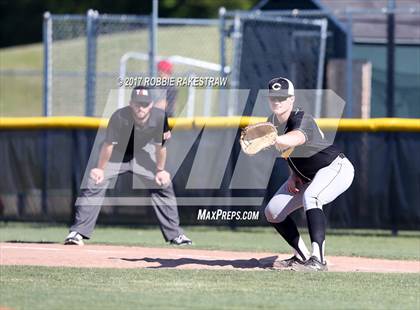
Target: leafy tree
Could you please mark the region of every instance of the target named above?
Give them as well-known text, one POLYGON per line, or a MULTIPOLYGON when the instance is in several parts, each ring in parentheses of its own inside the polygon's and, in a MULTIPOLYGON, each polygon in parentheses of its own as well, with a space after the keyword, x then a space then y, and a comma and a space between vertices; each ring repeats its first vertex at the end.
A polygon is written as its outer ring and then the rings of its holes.
MULTIPOLYGON (((0 18, 1 22, 0 33, 0 46, 2 47, 42 41, 42 24, 43 14, 46 10, 56 14, 85 14, 87 10, 91 8, 97 10, 101 13, 124 14, 133 14, 146 15, 151 14, 152 8, 152 0, 139 1, 127 0, 87 0, 83 1, 67 0, 0 0, 0 18)), ((217 18, 219 7, 223 6, 229 9, 236 9, 247 10, 251 8, 260 1, 254 0, 159 0, 159 17, 166 17, 210 18, 217 18)))

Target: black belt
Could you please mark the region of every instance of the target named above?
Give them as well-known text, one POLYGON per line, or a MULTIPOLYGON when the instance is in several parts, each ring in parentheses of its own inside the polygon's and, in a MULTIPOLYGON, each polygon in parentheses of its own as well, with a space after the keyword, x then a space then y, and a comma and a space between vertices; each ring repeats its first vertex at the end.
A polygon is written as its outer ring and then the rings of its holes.
POLYGON ((343 159, 347 157, 342 153, 341 153, 337 156, 343 159))

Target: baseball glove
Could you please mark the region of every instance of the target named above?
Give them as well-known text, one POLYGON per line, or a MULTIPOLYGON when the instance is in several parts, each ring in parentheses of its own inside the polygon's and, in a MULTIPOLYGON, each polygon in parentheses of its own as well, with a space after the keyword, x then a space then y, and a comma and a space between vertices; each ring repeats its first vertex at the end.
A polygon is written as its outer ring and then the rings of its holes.
POLYGON ((277 136, 277 129, 272 123, 268 122, 262 122, 245 127, 242 132, 240 138, 240 144, 243 151, 248 155, 254 155, 262 150, 270 147, 275 144, 277 136))

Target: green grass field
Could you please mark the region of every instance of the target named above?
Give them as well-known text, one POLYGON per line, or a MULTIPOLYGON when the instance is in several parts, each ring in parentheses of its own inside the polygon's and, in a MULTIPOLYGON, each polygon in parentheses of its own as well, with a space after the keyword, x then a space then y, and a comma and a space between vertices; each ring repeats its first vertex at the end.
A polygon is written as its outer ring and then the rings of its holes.
POLYGON ((419 275, 350 273, 319 273, 315 274, 267 271, 220 271, 198 270, 90 269, 1 266, 1 305, 17 309, 103 309, 269 309, 419 309, 419 275))
MULTIPOLYGON (((0 116, 38 116, 42 115, 42 75, 35 76, 9 75, 0 74, 0 116)), ((42 71, 42 44, 33 44, 29 45, 0 49, 0 70, 29 70, 42 71)))
MULTIPOLYGON (((315 274, 274 271, 191 270, 97 269, 15 266, 2 266, 0 272, 0 305, 16 309, 129 309, 258 309, 309 309, 419 309, 420 303, 419 294, 420 274, 324 273, 315 274)), ((329 230, 327 240, 327 254, 420 260, 420 232, 401 232, 398 237, 392 237, 388 231, 350 230, 329 230)), ((288 253, 288 247, 271 228, 241 228, 234 232, 225 228, 205 227, 185 227, 186 232, 194 241, 193 249, 220 249, 240 251, 264 251, 288 253)), ((138 228, 98 226, 90 243, 121 245, 134 245, 154 247, 169 247, 163 241, 160 231, 156 228, 138 228)), ((67 232, 67 227, 63 225, 4 223, 0 224, 0 241, 55 242, 62 242, 67 232)), ((304 238, 309 240, 305 231, 304 238)))

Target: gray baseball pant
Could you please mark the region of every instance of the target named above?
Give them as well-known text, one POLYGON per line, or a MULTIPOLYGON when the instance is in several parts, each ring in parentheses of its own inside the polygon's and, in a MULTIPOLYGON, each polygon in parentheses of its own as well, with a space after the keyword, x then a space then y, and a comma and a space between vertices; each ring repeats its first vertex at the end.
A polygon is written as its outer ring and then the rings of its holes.
POLYGON ((123 173, 132 172, 135 177, 140 181, 145 189, 149 189, 151 196, 151 201, 159 222, 161 231, 166 241, 172 240, 184 232, 179 225, 179 218, 176 200, 173 188, 172 183, 165 188, 157 186, 154 180, 154 173, 137 164, 134 159, 130 162, 116 163, 109 162, 105 170, 104 181, 97 185, 95 184, 94 180, 89 177, 86 185, 76 203, 75 223, 70 227, 70 231, 76 231, 86 238, 90 238, 93 232, 102 204, 107 189, 114 186, 118 176, 123 173))

